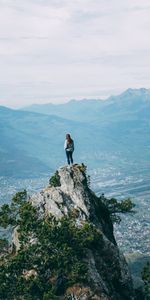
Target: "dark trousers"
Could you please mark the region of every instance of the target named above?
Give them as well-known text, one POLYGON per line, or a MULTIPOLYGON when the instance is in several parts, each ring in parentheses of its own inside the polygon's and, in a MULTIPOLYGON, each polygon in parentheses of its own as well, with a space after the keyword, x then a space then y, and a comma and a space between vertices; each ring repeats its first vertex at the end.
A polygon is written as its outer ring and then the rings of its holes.
POLYGON ((66 151, 67 161, 70 166, 70 161, 73 165, 73 157, 72 156, 73 152, 71 151, 66 151))

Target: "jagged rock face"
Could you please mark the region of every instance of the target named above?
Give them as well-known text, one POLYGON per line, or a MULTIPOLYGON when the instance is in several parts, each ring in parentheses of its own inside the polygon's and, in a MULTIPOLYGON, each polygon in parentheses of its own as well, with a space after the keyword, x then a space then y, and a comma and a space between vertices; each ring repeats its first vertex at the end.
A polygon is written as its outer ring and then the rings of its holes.
POLYGON ((66 167, 60 168, 58 172, 60 177, 60 186, 56 187, 50 186, 43 190, 38 194, 34 194, 31 198, 31 202, 43 213, 49 214, 50 213, 59 218, 66 214, 74 209, 78 209, 80 213, 80 218, 83 219, 89 218, 90 212, 90 202, 89 195, 86 182, 86 178, 83 172, 77 167, 68 168, 66 167))
POLYGON ((56 218, 60 218, 70 212, 77 212, 76 219, 77 217, 77 223, 80 227, 84 221, 92 222, 101 232, 102 236, 102 246, 97 249, 88 252, 86 258, 88 269, 89 282, 91 282, 91 286, 80 286, 81 293, 79 293, 79 289, 72 287, 73 292, 68 299, 85 300, 91 299, 110 300, 129 300, 134 299, 133 292, 132 283, 127 264, 123 256, 119 251, 113 233, 113 227, 108 210, 98 197, 89 189, 86 175, 81 165, 75 165, 71 168, 65 167, 59 168, 58 173, 60 182, 58 187, 50 186, 40 192, 33 195, 30 199, 32 205, 37 207, 39 211, 39 214, 43 215, 53 214, 56 218))

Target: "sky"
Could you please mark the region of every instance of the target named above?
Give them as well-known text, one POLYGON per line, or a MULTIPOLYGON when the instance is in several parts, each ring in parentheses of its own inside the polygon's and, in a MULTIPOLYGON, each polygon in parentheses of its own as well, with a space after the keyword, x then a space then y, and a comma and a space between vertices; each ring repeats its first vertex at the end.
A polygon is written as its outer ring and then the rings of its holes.
POLYGON ((54 0, 0 0, 0 105, 12 107, 20 107, 36 103, 60 103, 65 102, 71 99, 94 98, 103 98, 120 93, 128 88, 150 88, 150 0, 54 0))

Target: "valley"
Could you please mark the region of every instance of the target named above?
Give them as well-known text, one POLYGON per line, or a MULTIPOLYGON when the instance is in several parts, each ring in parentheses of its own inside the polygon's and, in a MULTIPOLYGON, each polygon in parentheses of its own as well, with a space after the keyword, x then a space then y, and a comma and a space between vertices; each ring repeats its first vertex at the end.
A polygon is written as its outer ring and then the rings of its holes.
MULTIPOLYGON (((90 174, 91 188, 95 191, 98 196, 104 193, 106 197, 114 197, 118 199, 123 199, 129 197, 131 197, 133 201, 136 205, 134 214, 121 215, 122 220, 120 224, 116 224, 114 228, 116 238, 120 248, 126 255, 134 253, 145 255, 150 255, 149 243, 150 229, 150 219, 149 221, 150 209, 149 205, 150 197, 150 177, 148 173, 148 168, 144 167, 139 170, 138 166, 134 165, 130 169, 126 169, 111 167, 94 169, 88 170, 88 174, 90 174)), ((0 204, 2 204, 10 202, 12 196, 18 191, 25 189, 31 194, 42 189, 43 188, 48 185, 50 174, 43 177, 23 179, 0 177, 0 204)))

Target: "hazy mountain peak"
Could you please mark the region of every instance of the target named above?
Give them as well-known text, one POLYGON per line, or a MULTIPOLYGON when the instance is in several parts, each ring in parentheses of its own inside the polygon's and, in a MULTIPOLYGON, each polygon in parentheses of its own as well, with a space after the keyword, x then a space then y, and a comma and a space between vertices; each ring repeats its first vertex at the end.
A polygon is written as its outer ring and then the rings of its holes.
POLYGON ((3 111, 11 111, 11 109, 5 106, 1 106, 0 104, 0 109, 1 113, 3 111))
POLYGON ((135 89, 129 88, 119 96, 144 96, 146 94, 150 94, 150 89, 143 88, 135 89))

